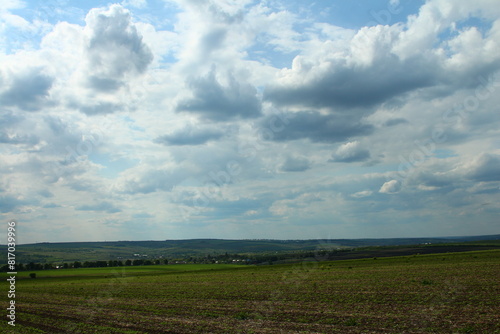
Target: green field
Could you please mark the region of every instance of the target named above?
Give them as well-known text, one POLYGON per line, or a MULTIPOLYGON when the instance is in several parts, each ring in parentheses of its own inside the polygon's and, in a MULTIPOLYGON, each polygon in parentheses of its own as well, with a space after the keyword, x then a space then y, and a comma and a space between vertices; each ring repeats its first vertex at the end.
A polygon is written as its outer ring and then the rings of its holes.
MULTIPOLYGON (((228 253, 252 256, 258 254, 280 254, 298 252, 325 250, 343 250, 364 247, 364 251, 371 253, 375 249, 366 249, 366 247, 378 247, 385 246, 385 252, 390 252, 389 246, 398 248, 405 245, 415 248, 415 253, 429 251, 430 248, 451 246, 458 247, 479 247, 500 248, 500 235, 485 236, 450 238, 401 238, 379 239, 338 239, 316 240, 233 240, 211 239, 170 240, 160 241, 120 241, 98 242, 72 242, 25 244, 16 246, 16 257, 17 263, 27 264, 31 262, 60 264, 64 262, 71 263, 75 261, 100 261, 135 259, 154 259, 187 260, 194 257, 199 259, 228 253), (133 254, 140 254, 142 257, 137 257, 133 254)), ((6 264, 7 257, 0 258, 0 265, 6 264)), ((7 251, 6 245, 0 245, 0 250, 7 251)))
POLYGON ((0 326, 0 332, 11 333, 500 333, 500 250, 485 251, 321 262, 314 261, 285 265, 258 266, 186 265, 39 271, 36 279, 22 278, 25 274, 19 275, 16 285, 16 330, 8 327, 6 319, 0 326))

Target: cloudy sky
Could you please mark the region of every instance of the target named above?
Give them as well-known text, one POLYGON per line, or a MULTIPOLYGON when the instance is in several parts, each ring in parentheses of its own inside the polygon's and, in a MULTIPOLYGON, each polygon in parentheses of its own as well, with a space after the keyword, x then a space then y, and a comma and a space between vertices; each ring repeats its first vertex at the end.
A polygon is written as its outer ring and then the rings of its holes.
POLYGON ((244 0, 126 0, 120 3, 67 0, 3 0, 0 11, 0 213, 4 222, 14 218, 18 223, 18 242, 185 239, 190 238, 254 238, 301 239, 475 235, 500 233, 500 7, 497 0, 362 0, 358 1, 244 0))

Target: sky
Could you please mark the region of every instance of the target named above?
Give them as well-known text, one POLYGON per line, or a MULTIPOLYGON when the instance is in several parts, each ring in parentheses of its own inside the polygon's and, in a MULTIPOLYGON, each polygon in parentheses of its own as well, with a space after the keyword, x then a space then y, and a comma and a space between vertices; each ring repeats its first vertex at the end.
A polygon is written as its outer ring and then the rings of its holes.
POLYGON ((500 234, 500 7, 497 0, 361 0, 357 1, 245 0, 127 0, 120 2, 61 0, 36 1, 4 0, 0 11, 0 212, 3 222, 17 221, 17 243, 80 241, 147 240, 206 238, 237 239, 305 239, 427 237, 500 234))

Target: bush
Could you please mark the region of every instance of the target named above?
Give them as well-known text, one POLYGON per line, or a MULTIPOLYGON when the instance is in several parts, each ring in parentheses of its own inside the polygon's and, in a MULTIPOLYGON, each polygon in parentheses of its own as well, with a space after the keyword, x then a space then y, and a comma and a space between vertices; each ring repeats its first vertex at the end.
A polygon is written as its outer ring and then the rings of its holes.
POLYGON ((34 279, 35 277, 36 279, 36 273, 31 273, 30 272, 29 277, 34 279))
POLYGON ((354 318, 349 318, 351 319, 347 319, 344 323, 345 326, 357 326, 359 324, 358 320, 354 318))
POLYGON ((241 320, 246 320, 250 318, 250 315, 247 313, 243 311, 240 312, 235 315, 235 317, 236 319, 241 320))

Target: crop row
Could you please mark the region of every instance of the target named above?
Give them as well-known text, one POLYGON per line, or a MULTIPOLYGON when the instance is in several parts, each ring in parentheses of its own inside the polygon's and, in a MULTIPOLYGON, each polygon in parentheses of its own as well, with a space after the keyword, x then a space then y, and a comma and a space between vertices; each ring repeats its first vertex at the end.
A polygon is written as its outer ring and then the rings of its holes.
POLYGON ((500 287, 497 280, 500 275, 500 251, 430 256, 328 262, 314 262, 289 265, 250 267, 224 271, 160 272, 154 275, 136 276, 83 277, 22 280, 18 281, 18 333, 115 333, 391 333, 500 333, 500 287))

